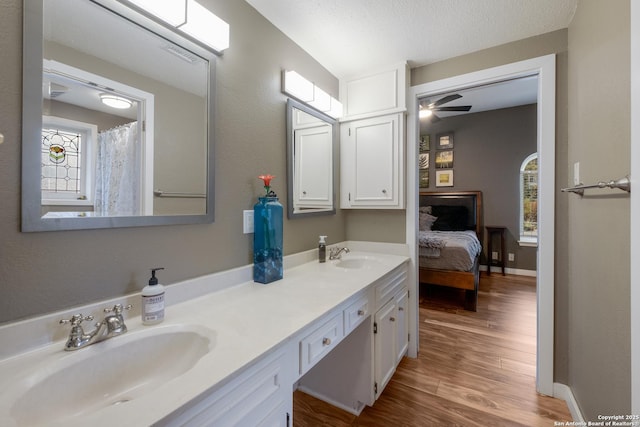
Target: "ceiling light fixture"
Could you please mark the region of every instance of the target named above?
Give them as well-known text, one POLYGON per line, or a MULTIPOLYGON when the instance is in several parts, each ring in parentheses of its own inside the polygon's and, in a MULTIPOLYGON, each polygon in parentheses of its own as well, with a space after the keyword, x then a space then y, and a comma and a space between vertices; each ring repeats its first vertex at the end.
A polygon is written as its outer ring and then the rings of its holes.
POLYGON ((128 0, 128 1, 169 24, 178 30, 198 40, 213 49, 215 53, 220 53, 229 47, 229 24, 218 17, 205 7, 194 0, 173 0, 169 1, 147 0, 128 0))
POLYGON ((133 103, 130 100, 116 95, 103 93, 104 94, 100 94, 100 98, 102 103, 110 107, 118 109, 127 109, 131 107, 133 103))
POLYGON ((419 113, 419 117, 420 119, 425 118, 432 116, 433 112, 431 109, 427 109, 420 107, 419 113))
POLYGON ((334 118, 338 118, 342 116, 343 110, 342 104, 336 99, 332 97, 326 92, 296 72, 291 70, 283 70, 282 92, 287 94, 334 118))

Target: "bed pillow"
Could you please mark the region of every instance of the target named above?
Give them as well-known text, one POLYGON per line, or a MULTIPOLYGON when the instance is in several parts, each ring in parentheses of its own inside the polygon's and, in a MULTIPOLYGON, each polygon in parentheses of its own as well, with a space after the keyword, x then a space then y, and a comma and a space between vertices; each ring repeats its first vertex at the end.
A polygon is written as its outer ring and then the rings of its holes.
POLYGON ((419 230, 424 231, 428 231, 432 230, 432 227, 434 223, 437 219, 438 218, 428 213, 419 212, 419 230))
POLYGON ((419 208, 419 212, 421 213, 432 214, 432 206, 423 206, 419 208))
POLYGON ((432 227, 433 230, 446 231, 462 231, 467 229, 467 223, 468 211, 466 207, 462 206, 450 206, 440 205, 432 207, 432 212, 437 218, 432 227))

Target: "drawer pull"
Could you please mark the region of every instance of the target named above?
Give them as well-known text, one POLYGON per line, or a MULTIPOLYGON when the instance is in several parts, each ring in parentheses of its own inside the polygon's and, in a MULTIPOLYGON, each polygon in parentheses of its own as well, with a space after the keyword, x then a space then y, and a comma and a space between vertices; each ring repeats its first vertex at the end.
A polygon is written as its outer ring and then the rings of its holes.
POLYGON ((332 339, 324 337, 326 338, 323 338, 322 342, 323 346, 327 346, 331 344, 331 340, 332 339))
POLYGON ((396 318, 395 320, 395 317, 390 317, 390 319, 388 319, 392 322, 395 322, 396 318))
POLYGON ((364 310, 358 310, 357 313, 358 316, 363 316, 365 314, 364 310))

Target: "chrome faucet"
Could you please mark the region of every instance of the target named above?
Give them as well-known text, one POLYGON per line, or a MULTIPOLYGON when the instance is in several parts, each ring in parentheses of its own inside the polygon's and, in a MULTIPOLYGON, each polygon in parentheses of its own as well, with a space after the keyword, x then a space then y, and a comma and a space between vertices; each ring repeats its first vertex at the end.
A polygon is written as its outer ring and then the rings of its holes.
POLYGON ((123 310, 129 310, 133 307, 131 304, 124 306, 121 304, 117 304, 110 308, 105 308, 104 311, 106 313, 114 313, 106 316, 103 322, 106 324, 106 332, 105 339, 111 338, 125 333, 127 332, 127 328, 122 314, 123 310))
POLYGON ((71 324, 71 329, 70 334, 64 348, 67 351, 73 351, 88 346, 97 342, 117 336, 126 332, 127 330, 122 313, 124 309, 131 309, 131 305, 124 306, 117 304, 112 308, 103 309, 105 313, 114 313, 106 316, 103 321, 95 323, 94 329, 89 332, 85 332, 81 324, 87 320, 94 320, 93 316, 85 316, 81 314, 75 314, 69 319, 64 319, 60 320, 59 324, 71 324))
POLYGON ((341 259, 341 256, 344 251, 344 253, 348 253, 351 251, 346 247, 341 247, 343 248, 336 247, 332 247, 330 248, 329 259, 332 260, 336 260, 341 259))

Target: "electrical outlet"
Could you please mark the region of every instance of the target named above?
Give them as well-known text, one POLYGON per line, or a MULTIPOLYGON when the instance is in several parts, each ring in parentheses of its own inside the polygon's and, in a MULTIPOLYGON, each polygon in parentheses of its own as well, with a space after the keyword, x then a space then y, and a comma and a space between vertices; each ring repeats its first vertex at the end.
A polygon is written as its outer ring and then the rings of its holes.
POLYGON ((498 258, 498 253, 497 251, 493 251, 492 254, 492 258, 493 260, 497 260, 498 258))
POLYGON ((252 210, 243 210, 243 233, 245 234, 249 234, 254 232, 254 211, 252 210))
POLYGON ((508 261, 513 261, 515 260, 515 256, 514 253, 509 253, 508 256, 508 261))

